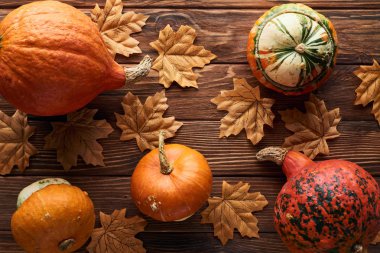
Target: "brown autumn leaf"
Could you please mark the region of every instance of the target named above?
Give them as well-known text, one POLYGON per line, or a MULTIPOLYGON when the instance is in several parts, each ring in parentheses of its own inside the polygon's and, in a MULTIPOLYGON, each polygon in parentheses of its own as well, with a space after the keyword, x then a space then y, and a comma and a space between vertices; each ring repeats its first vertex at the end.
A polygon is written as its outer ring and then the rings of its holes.
POLYGON ((309 101, 305 102, 306 113, 303 113, 294 108, 279 112, 282 118, 285 123, 285 127, 295 133, 287 138, 286 137, 282 147, 293 150, 301 151, 313 160, 319 153, 327 155, 329 154, 329 148, 326 141, 329 139, 333 139, 341 136, 337 129, 337 126, 341 119, 339 108, 328 111, 324 102, 312 94, 311 93, 309 101))
POLYGON ((141 53, 141 50, 138 46, 140 42, 130 36, 133 33, 141 32, 146 23, 145 22, 150 17, 142 14, 137 14, 133 11, 129 11, 123 14, 122 12, 123 8, 122 0, 107 0, 104 9, 101 9, 97 3, 95 7, 91 12, 91 18, 97 25, 104 41, 109 51, 114 58, 117 53, 127 57, 131 54, 137 53, 141 53))
POLYGON ((380 243, 380 230, 375 238, 371 243, 372 244, 377 245, 375 244, 380 243))
POLYGON ((211 100, 212 103, 216 104, 218 110, 225 110, 229 112, 221 121, 220 132, 220 137, 229 137, 231 134, 236 135, 240 133, 245 128, 247 138, 255 145, 260 142, 264 135, 264 123, 272 127, 273 127, 274 114, 272 113, 271 108, 275 101, 274 99, 264 98, 260 98, 260 90, 259 86, 251 87, 244 78, 234 78, 234 90, 222 90, 221 94, 211 100))
POLYGON ((144 231, 144 227, 148 224, 145 220, 137 216, 129 218, 125 218, 126 212, 126 208, 121 210, 115 210, 111 215, 107 215, 101 212, 100 213, 100 220, 102 227, 94 229, 94 230, 91 236, 91 241, 87 248, 90 253, 145 253, 146 251, 143 247, 143 243, 134 237, 137 233, 144 231))
POLYGON ((17 110, 12 117, 10 117, 0 110, 0 175, 5 175, 10 173, 15 165, 23 172, 29 165, 29 158, 37 153, 37 149, 30 143, 29 143, 28 139, 34 134, 35 128, 28 125, 27 115, 21 111, 17 110))
POLYGON ((165 138, 170 138, 174 136, 176 131, 182 126, 182 122, 175 121, 174 117, 163 118, 163 115, 168 107, 167 103, 167 99, 165 96, 165 90, 156 93, 154 96, 149 96, 146 100, 144 106, 141 102, 139 98, 130 92, 123 98, 122 105, 125 113, 122 115, 115 113, 117 121, 117 126, 123 131, 119 140, 127 141, 135 138, 138 146, 141 151, 148 149, 153 149, 158 146, 159 132, 164 129, 165 133, 165 138))
POLYGON ((232 186, 223 180, 222 193, 222 197, 213 197, 208 199, 209 205, 201 214, 202 218, 201 223, 213 223, 214 227, 214 236, 217 236, 223 245, 225 245, 229 239, 233 239, 233 233, 235 228, 239 231, 242 236, 246 236, 250 238, 254 237, 259 238, 258 230, 259 230, 257 226, 258 220, 252 213, 253 212, 261 211, 268 203, 264 195, 259 192, 249 193, 250 184, 246 183, 240 182, 232 186))
POLYGON ((198 88, 197 81, 198 75, 191 70, 195 67, 202 68, 212 60, 216 58, 216 56, 202 46, 197 46, 193 45, 194 41, 196 37, 196 33, 194 29, 188 26, 181 26, 177 32, 174 31, 169 24, 164 29, 160 31, 159 39, 150 43, 150 46, 157 50, 159 54, 158 58, 154 62, 152 68, 159 72, 159 81, 165 88, 169 88, 174 81, 178 83, 181 87, 193 87, 198 88))
POLYGON ((102 138, 107 138, 109 134, 113 132, 111 125, 104 120, 94 120, 93 118, 97 111, 96 109, 89 109, 85 108, 79 111, 71 113, 67 115, 67 122, 55 122, 51 123, 53 127, 53 131, 45 137, 45 149, 56 149, 58 162, 60 162, 66 171, 72 167, 77 165, 77 159, 80 155, 86 164, 105 166, 103 161, 104 157, 102 154, 103 148, 96 140, 102 138))
POLYGON ((355 105, 360 105, 367 106, 371 102, 373 102, 373 107, 372 112, 380 125, 380 67, 379 63, 375 60, 373 60, 374 62, 372 66, 362 66, 353 73, 362 80, 362 82, 359 87, 355 90, 357 96, 355 101, 355 105))

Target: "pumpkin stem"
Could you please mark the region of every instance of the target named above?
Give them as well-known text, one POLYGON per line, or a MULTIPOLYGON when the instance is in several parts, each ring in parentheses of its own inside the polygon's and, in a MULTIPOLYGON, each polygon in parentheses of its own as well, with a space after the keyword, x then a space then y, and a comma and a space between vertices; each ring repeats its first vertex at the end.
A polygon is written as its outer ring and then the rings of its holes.
POLYGON ((355 244, 352 248, 351 252, 354 253, 367 253, 367 250, 360 244, 355 244))
POLYGON ((301 43, 299 44, 295 47, 295 51, 300 54, 303 54, 305 52, 306 48, 305 44, 301 43))
POLYGON ((70 248, 74 245, 76 241, 74 239, 70 238, 70 239, 65 240, 59 244, 59 250, 61 251, 65 251, 70 248))
POLYGON ((165 146, 164 139, 165 139, 164 136, 165 135, 164 131, 161 130, 159 133, 159 148, 158 146, 159 152, 159 157, 160 163, 161 173, 165 175, 169 175, 172 171, 173 169, 171 165, 168 161, 165 151, 164 146, 165 146))
POLYGON ((126 77, 126 81, 125 84, 132 84, 137 82, 142 78, 148 75, 150 71, 152 63, 152 60, 147 54, 143 59, 137 66, 129 68, 126 68, 124 69, 126 77))
POLYGON ((278 147, 268 147, 259 151, 256 155, 257 159, 260 161, 271 161, 277 164, 278 165, 282 165, 286 155, 288 152, 288 150, 284 148, 278 147))
POLYGON ((314 163, 313 161, 303 154, 299 152, 293 151, 288 151, 287 149, 279 147, 269 147, 257 152, 256 156, 259 161, 270 161, 274 162, 279 165, 282 165, 283 172, 287 177, 289 179, 299 174, 303 170, 314 163))

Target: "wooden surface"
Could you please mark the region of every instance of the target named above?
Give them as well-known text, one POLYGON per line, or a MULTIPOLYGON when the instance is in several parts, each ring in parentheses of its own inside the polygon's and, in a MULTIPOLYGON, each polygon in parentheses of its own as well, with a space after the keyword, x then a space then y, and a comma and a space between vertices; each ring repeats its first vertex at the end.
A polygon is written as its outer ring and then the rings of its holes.
MULTIPOLYGON (((278 166, 268 163, 258 163, 254 154, 260 149, 269 145, 281 145, 284 138, 292 133, 285 129, 277 111, 293 107, 303 108, 303 102, 308 96, 284 97, 262 88, 262 93, 277 100, 274 109, 276 116, 273 129, 265 127, 265 137, 259 145, 253 146, 245 137, 245 132, 228 139, 219 139, 219 121, 226 113, 217 110, 210 100, 223 89, 232 89, 232 77, 245 77, 253 85, 259 84, 252 76, 245 58, 245 50, 247 35, 254 21, 267 9, 278 4, 292 1, 239 0, 198 0, 194 1, 178 0, 125 0, 125 11, 130 10, 150 15, 147 25, 140 34, 134 36, 141 42, 141 48, 146 55, 157 56, 148 43, 158 38, 158 32, 168 23, 175 27, 185 24, 194 27, 198 34, 197 44, 203 45, 217 55, 217 59, 200 71, 199 89, 182 89, 175 85, 166 91, 170 108, 166 115, 173 116, 185 123, 175 137, 167 142, 185 144, 202 152, 209 161, 214 176, 213 195, 220 195, 222 180, 232 183, 243 181, 250 183, 253 191, 259 191, 267 197, 270 205, 258 214, 261 239, 246 239, 235 233, 235 239, 223 247, 213 235, 213 228, 209 224, 201 225, 199 212, 185 222, 171 223, 160 223, 147 218, 149 224, 139 236, 148 252, 238 252, 271 252, 276 253, 287 252, 274 229, 272 219, 274 201, 285 180, 278 166)), ((61 117, 47 118, 31 117, 30 123, 38 128, 31 141, 40 151, 31 160, 31 165, 23 175, 16 168, 11 175, 0 178, 0 253, 18 253, 23 251, 15 244, 10 232, 10 219, 15 207, 18 192, 25 186, 34 181, 49 176, 60 176, 87 191, 93 200, 97 210, 109 213, 114 209, 127 208, 127 215, 139 214, 130 197, 130 177, 137 162, 144 154, 138 150, 135 141, 119 142, 120 131, 115 124, 114 112, 122 113, 121 98, 129 90, 145 99, 163 88, 157 82, 157 73, 152 71, 149 77, 134 86, 101 94, 88 107, 100 109, 97 118, 109 121, 115 130, 108 139, 99 140, 103 144, 106 167, 96 167, 85 165, 82 161, 69 172, 64 172, 56 160, 56 152, 43 150, 43 139, 51 130, 48 120, 62 120, 61 117)), ((356 162, 368 170, 380 182, 380 135, 379 126, 370 112, 372 107, 354 106, 355 89, 361 81, 351 73, 361 64, 371 64, 373 58, 380 60, 380 1, 334 0, 306 1, 297 1, 307 3, 331 19, 337 31, 340 42, 338 64, 328 83, 314 93, 325 100, 329 109, 340 108, 343 119, 338 128, 342 136, 329 142, 331 154, 327 157, 318 156, 316 160, 329 159, 346 159, 356 162)), ((0 19, 15 7, 32 1, 0 1, 0 19)), ((104 4, 98 0, 65 1, 88 13, 95 3, 104 4)), ((136 63, 143 55, 135 55, 128 59, 118 56, 119 63, 136 63)), ((10 114, 14 112, 14 108, 0 98, 0 109, 10 114)), ((380 252, 380 246, 370 246, 370 253, 380 252)))

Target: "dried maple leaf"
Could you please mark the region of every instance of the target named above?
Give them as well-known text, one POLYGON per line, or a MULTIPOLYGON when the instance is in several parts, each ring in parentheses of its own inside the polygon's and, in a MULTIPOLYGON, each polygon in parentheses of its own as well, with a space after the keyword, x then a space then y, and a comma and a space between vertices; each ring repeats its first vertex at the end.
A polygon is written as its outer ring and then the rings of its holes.
POLYGON ((81 156, 86 164, 105 166, 103 160, 104 158, 102 154, 103 148, 96 140, 102 138, 106 138, 113 130, 110 124, 103 120, 94 120, 93 118, 97 111, 96 109, 88 109, 86 108, 79 111, 71 113, 67 115, 67 122, 52 122, 53 130, 49 135, 45 137, 45 149, 56 149, 58 161, 62 164, 65 170, 69 170, 72 166, 76 166, 78 156, 81 156))
POLYGON ((310 95, 310 100, 305 102, 306 112, 305 114, 296 109, 290 109, 279 112, 282 118, 285 123, 285 127, 294 133, 293 135, 286 138, 282 147, 298 151, 301 151, 306 155, 312 159, 319 153, 327 155, 329 154, 329 148, 325 140, 337 138, 340 134, 337 129, 337 126, 341 119, 339 108, 335 108, 334 110, 328 111, 323 100, 319 100, 316 96, 310 95))
POLYGON ((28 125, 27 116, 26 114, 18 110, 17 110, 12 117, 10 117, 0 110, 0 175, 5 175, 10 173, 15 165, 23 172, 29 165, 29 158, 37 153, 36 148, 32 144, 27 141, 33 135, 35 128, 28 125))
POLYGON ((272 127, 273 127, 274 114, 272 113, 271 108, 275 101, 274 99, 260 98, 260 90, 258 86, 252 88, 245 79, 234 78, 234 90, 223 90, 220 95, 212 99, 211 102, 217 105, 217 110, 225 110, 229 112, 221 121, 220 132, 220 137, 228 137, 232 134, 237 135, 245 128, 247 137, 255 146, 264 137, 264 123, 272 127))
POLYGON ((159 54, 158 58, 154 62, 152 68, 159 72, 159 81, 166 88, 170 87, 174 81, 183 87, 192 87, 199 88, 196 81, 198 77, 192 70, 192 68, 197 67, 201 68, 210 63, 210 61, 216 58, 216 56, 202 46, 197 46, 193 45, 194 41, 196 37, 196 33, 194 29, 188 26, 181 26, 177 32, 173 31, 170 25, 167 25, 164 29, 160 31, 159 39, 150 43, 151 47, 157 50, 159 54))
POLYGON ((375 238, 371 243, 371 244, 375 244, 374 245, 380 242, 380 230, 375 238))
POLYGON ((242 236, 255 237, 259 238, 258 230, 259 230, 257 226, 258 220, 252 213, 263 210, 264 207, 268 205, 268 201, 266 200, 265 196, 258 192, 248 193, 250 185, 246 183, 240 182, 232 186, 223 180, 222 193, 222 198, 218 197, 208 198, 209 206, 201 213, 202 217, 201 223, 213 223, 214 227, 214 235, 219 238, 223 245, 225 245, 229 239, 233 239, 234 228, 238 229, 238 230, 242 236))
POLYGON ((138 146, 141 151, 148 149, 153 149, 158 146, 159 131, 164 130, 165 132, 165 138, 169 138, 174 136, 176 131, 182 126, 182 122, 175 121, 174 117, 163 118, 164 113, 168 107, 167 103, 167 99, 165 96, 165 90, 156 93, 153 97, 149 96, 146 100, 143 106, 138 97, 129 92, 123 99, 122 104, 125 114, 122 115, 115 113, 117 121, 117 126, 123 131, 120 139, 126 141, 135 138, 138 146))
POLYGON ((100 213, 100 220, 102 227, 94 229, 94 230, 91 236, 93 238, 87 248, 90 253, 143 253, 147 251, 143 247, 143 242, 133 237, 138 233, 144 231, 144 227, 148 224, 145 220, 137 216, 130 218, 125 218, 126 212, 126 208, 121 210, 115 210, 111 215, 107 215, 101 212, 100 213))
POLYGON ((91 17, 94 22, 97 23, 99 30, 106 45, 110 53, 115 57, 116 54, 120 54, 129 57, 130 54, 141 53, 141 49, 138 47, 139 41, 129 36, 133 33, 141 32, 142 28, 146 23, 145 23, 149 16, 141 14, 136 14, 135 12, 131 11, 122 14, 123 6, 122 0, 107 0, 104 9, 101 9, 97 3, 95 7, 91 12, 91 17))
POLYGON ((375 59, 372 66, 362 66, 353 73, 363 81, 355 91, 357 95, 355 102, 355 106, 360 104, 364 106, 373 101, 373 107, 372 112, 380 125, 380 65, 375 59))

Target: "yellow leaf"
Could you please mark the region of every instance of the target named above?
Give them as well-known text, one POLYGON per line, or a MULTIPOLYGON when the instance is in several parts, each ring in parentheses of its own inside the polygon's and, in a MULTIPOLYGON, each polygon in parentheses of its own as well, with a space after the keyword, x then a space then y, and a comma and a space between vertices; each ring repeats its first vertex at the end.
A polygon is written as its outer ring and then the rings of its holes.
POLYGON ((196 37, 196 33, 194 29, 188 26, 181 26, 177 32, 173 31, 169 24, 164 29, 160 31, 159 39, 149 44, 160 53, 158 57, 154 62, 152 68, 159 72, 159 82, 166 88, 170 87, 174 81, 183 87, 192 87, 199 88, 196 81, 198 77, 192 70, 192 68, 197 67, 201 68, 210 63, 211 60, 216 58, 216 56, 201 46, 197 46, 193 45, 194 41, 196 37))
POLYGON ((332 111, 328 111, 323 100, 320 100, 311 93, 309 101, 305 101, 306 113, 303 113, 296 109, 290 109, 279 112, 282 118, 285 123, 285 127, 294 133, 293 135, 286 138, 283 145, 285 148, 303 152, 306 155, 312 159, 316 157, 317 154, 321 153, 327 155, 329 154, 329 148, 325 140, 337 138, 340 134, 337 129, 337 126, 341 119, 338 107, 332 111))
POLYGON ((229 112, 221 121, 220 132, 220 137, 228 137, 232 134, 237 136, 244 128, 246 131, 247 138, 255 145, 260 142, 264 135, 264 123, 272 127, 273 127, 274 114, 272 113, 271 108, 275 101, 274 99, 260 98, 260 90, 258 86, 252 88, 244 78, 240 79, 234 77, 234 90, 223 90, 220 95, 212 99, 211 102, 217 105, 217 110, 225 110, 229 112))
POLYGON ((239 232, 243 236, 260 238, 258 232, 259 230, 257 226, 258 220, 252 213, 253 212, 261 211, 268 203, 264 195, 260 194, 259 192, 249 193, 250 184, 240 182, 232 186, 223 180, 222 193, 222 197, 218 197, 208 198, 209 206, 201 213, 202 217, 201 223, 213 223, 214 227, 214 235, 219 238, 223 245, 225 245, 229 239, 233 239, 233 234, 235 227, 239 232))
POLYGON ((122 0, 107 0, 104 9, 101 9, 97 4, 91 12, 91 17, 94 22, 97 23, 99 30, 106 45, 110 53, 115 57, 116 54, 120 54, 129 57, 130 54, 141 53, 141 49, 138 47, 139 41, 129 36, 133 33, 141 32, 142 28, 146 23, 148 16, 141 14, 136 14, 135 12, 131 11, 122 14, 123 6, 122 0))
POLYGON ((380 65, 375 59, 372 66, 362 66, 353 73, 362 80, 362 82, 359 87, 355 90, 357 97, 356 96, 355 106, 360 104, 364 106, 368 105, 368 103, 373 102, 373 107, 372 112, 380 125, 380 65))
POLYGON ((182 122, 175 121, 174 117, 163 118, 163 115, 168 107, 166 103, 167 99, 165 96, 165 90, 158 92, 153 96, 149 96, 146 100, 144 106, 138 97, 129 92, 123 99, 122 104, 125 114, 122 115, 115 113, 117 121, 117 126, 123 131, 120 139, 124 141, 130 140, 135 138, 138 146, 141 151, 158 147, 159 133, 161 130, 165 130, 165 138, 170 138, 174 136, 176 131, 182 126, 182 122))
POLYGON ((97 110, 93 109, 86 109, 86 108, 79 111, 71 113, 67 115, 67 122, 52 122, 53 130, 49 135, 45 137, 45 149, 56 149, 58 161, 61 163, 65 170, 69 170, 72 166, 76 166, 78 156, 81 156, 86 164, 105 166, 103 160, 104 158, 102 154, 103 148, 96 140, 101 138, 105 138, 114 131, 111 125, 104 120, 93 120, 94 115, 96 114, 97 110))
POLYGON ((29 158, 37 153, 36 149, 28 140, 34 133, 35 127, 28 126, 27 115, 19 110, 17 110, 12 117, 10 117, 0 110, 0 175, 5 175, 10 173, 15 165, 23 172, 29 165, 29 158))
POLYGON ((143 231, 148 222, 138 216, 136 216, 129 218, 125 218, 126 213, 126 209, 121 210, 115 210, 111 215, 107 215, 101 212, 100 213, 100 219, 102 227, 94 229, 94 230, 91 236, 91 241, 87 248, 90 253, 138 253, 145 253, 146 251, 143 247, 143 242, 136 238, 135 235, 143 231))

